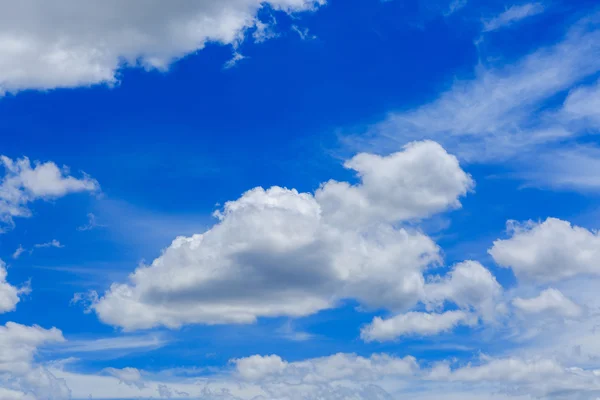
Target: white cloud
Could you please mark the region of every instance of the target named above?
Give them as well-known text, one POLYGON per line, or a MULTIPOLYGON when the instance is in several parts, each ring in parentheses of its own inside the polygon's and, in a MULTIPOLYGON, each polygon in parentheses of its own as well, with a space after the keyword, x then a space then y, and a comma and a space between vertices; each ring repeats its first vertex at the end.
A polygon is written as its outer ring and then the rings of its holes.
POLYGON ((496 30, 513 24, 526 18, 542 13, 544 10, 544 6, 540 3, 527 3, 520 5, 514 5, 507 9, 499 15, 491 19, 484 21, 484 31, 487 32, 496 30))
POLYGON ((538 297, 526 299, 522 298, 515 298, 512 303, 515 307, 525 313, 533 314, 538 313, 549 313, 570 318, 576 318, 581 316, 583 312, 582 308, 564 295, 560 291, 550 288, 541 292, 538 297))
POLYGON ((98 223, 95 214, 91 213, 87 214, 88 219, 88 223, 78 227, 77 228, 78 231, 89 231, 99 227, 106 227, 103 225, 98 223))
POLYGON ((580 275, 600 275, 600 237, 597 232, 592 232, 584 228, 573 226, 568 222, 553 218, 549 218, 541 224, 531 221, 521 224, 513 221, 508 223, 508 230, 511 237, 504 240, 496 240, 489 253, 500 266, 512 268, 519 281, 543 283, 554 282, 580 275))
POLYGON ((171 328, 190 323, 252 323, 257 317, 304 316, 335 306, 345 298, 357 299, 366 308, 385 308, 399 312, 408 311, 423 295, 423 269, 440 260, 438 246, 424 234, 394 225, 405 219, 422 218, 445 209, 459 206, 458 197, 464 195, 472 185, 470 177, 462 171, 456 159, 432 141, 410 144, 401 152, 384 157, 361 154, 347 164, 358 171, 361 181, 355 185, 332 181, 327 182, 314 195, 276 187, 267 190, 256 188, 245 193, 237 200, 226 203, 222 212, 215 213, 220 221, 203 234, 177 238, 151 265, 139 267, 125 284, 114 283, 99 301, 92 298, 92 307, 104 322, 131 330, 163 325, 171 328))
POLYGON ((503 163, 515 172, 511 175, 537 184, 557 186, 553 177, 559 177, 564 188, 600 189, 600 181, 590 172, 597 163, 597 151, 575 152, 577 139, 600 131, 599 119, 593 114, 598 95, 597 84, 580 87, 582 81, 593 76, 600 71, 600 59, 592 55, 600 51, 600 33, 597 22, 600 15, 592 15, 579 21, 569 29, 563 40, 551 46, 538 49, 513 63, 503 65, 502 62, 487 63, 483 62, 474 67, 472 79, 455 79, 451 88, 432 102, 413 109, 392 113, 382 122, 371 127, 367 135, 347 137, 351 146, 362 148, 389 149, 413 140, 433 139, 464 161, 476 163, 503 163), (557 164, 552 161, 565 152, 569 152, 569 159, 557 164), (553 106, 565 97, 564 104, 553 106))
POLYGON ((57 378, 47 369, 34 363, 34 356, 38 348, 42 345, 64 341, 61 331, 54 328, 48 330, 35 326, 26 326, 9 322, 4 326, 0 326, 0 385, 11 397, 18 399, 36 399, 65 400, 70 398, 70 392, 64 381, 57 378))
POLYGON ((490 321, 494 319, 501 299, 502 292, 502 288, 490 271, 475 261, 467 261, 456 264, 450 272, 444 277, 434 277, 429 281, 425 287, 425 302, 429 309, 439 308, 443 307, 444 302, 448 301, 452 302, 464 310, 474 310, 486 320, 490 321))
POLYGON ((47 200, 62 197, 70 193, 89 191, 93 192, 99 190, 98 182, 85 175, 80 179, 70 176, 67 167, 60 168, 53 162, 40 163, 36 162, 33 166, 28 158, 14 160, 2 155, 0 159, 5 172, 0 183, 0 221, 4 226, 0 226, 0 232, 14 225, 13 217, 29 217, 32 212, 27 208, 27 204, 39 199, 47 200))
POLYGON ((26 251, 26 249, 21 246, 23 245, 19 245, 19 246, 15 251, 12 256, 13 259, 18 259, 22 253, 26 251))
POLYGON ((0 314, 16 310, 16 305, 19 303, 21 294, 26 294, 30 293, 30 288, 28 284, 20 288, 13 286, 6 281, 7 275, 6 264, 0 259, 0 314))
POLYGON ((464 196, 474 185, 472 178, 460 168, 458 160, 449 154, 437 143, 430 141, 408 143, 402 152, 398 152, 385 157, 366 153, 358 154, 343 165, 347 168, 356 171, 362 181, 357 185, 352 185, 346 182, 328 181, 316 192, 315 197, 323 209, 324 218, 337 226, 351 225, 360 226, 375 222, 393 222, 424 218, 447 209, 460 207, 459 197, 464 196))
POLYGON ((52 247, 57 248, 63 248, 64 246, 58 240, 54 239, 52 241, 44 243, 34 245, 34 248, 48 248, 52 247))
POLYGON ((371 323, 361 329, 361 338, 367 342, 376 341, 380 342, 393 340, 403 336, 429 336, 452 330, 459 325, 463 324, 472 326, 477 324, 477 318, 462 311, 448 311, 441 314, 431 314, 419 312, 411 312, 404 314, 397 315, 389 319, 383 319, 379 317, 375 317, 371 323))
POLYGON ((255 27, 261 23, 257 18, 258 10, 266 6, 289 13, 311 10, 324 3, 324 0, 223 0, 188 1, 178 0, 166 2, 158 0, 143 1, 96 0, 84 3, 76 0, 58 0, 51 3, 41 0, 24 0, 17 3, 6 1, 0 2, 0 92, 15 92, 27 89, 46 89, 76 87, 101 83, 114 84, 118 81, 118 70, 125 66, 142 66, 148 69, 165 70, 174 61, 203 48, 209 41, 236 46, 243 38, 244 30, 255 27))
POLYGON ((117 378, 119 382, 129 386, 134 386, 140 389, 145 387, 140 371, 138 369, 134 368, 127 367, 122 369, 109 368, 105 368, 104 371, 106 373, 117 378))
POLYGON ((224 369, 212 375, 181 378, 170 376, 168 380, 158 374, 143 380, 143 388, 120 385, 118 378, 96 375, 75 374, 59 369, 51 371, 56 375, 65 379, 73 391, 73 399, 83 399, 91 395, 95 398, 111 399, 148 398, 161 394, 175 394, 180 393, 179 397, 201 398, 211 400, 248 400, 252 399, 295 400, 317 399, 328 400, 340 399, 373 400, 385 400, 405 398, 462 400, 467 399, 506 399, 532 400, 537 398, 554 399, 574 399, 581 400, 593 398, 600 392, 599 371, 566 367, 552 359, 539 358, 531 359, 518 357, 492 358, 484 356, 476 363, 462 365, 446 362, 438 363, 429 368, 422 368, 414 357, 397 357, 384 354, 374 354, 369 357, 341 353, 335 355, 290 362, 276 355, 265 356, 255 355, 250 357, 232 360, 234 371, 224 369))

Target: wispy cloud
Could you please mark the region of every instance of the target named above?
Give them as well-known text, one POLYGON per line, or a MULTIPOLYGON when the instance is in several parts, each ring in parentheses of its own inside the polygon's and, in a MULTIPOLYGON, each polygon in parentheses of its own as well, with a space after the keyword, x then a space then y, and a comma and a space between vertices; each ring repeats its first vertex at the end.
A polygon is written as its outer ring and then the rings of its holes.
POLYGON ((37 248, 61 248, 65 247, 65 246, 61 244, 58 240, 54 239, 52 241, 44 243, 38 244, 36 244, 32 247, 37 248))
POLYGON ((126 336, 118 337, 81 340, 70 340, 56 346, 55 351, 66 353, 80 353, 103 352, 109 352, 127 350, 133 351, 147 349, 156 349, 164 346, 170 342, 164 335, 156 334, 149 334, 147 335, 126 336))
POLYGON ((15 251, 12 256, 13 259, 18 259, 22 253, 23 253, 27 250, 21 245, 19 245, 19 246, 15 251))
POLYGON ((87 231, 92 230, 96 228, 103 227, 106 225, 102 225, 97 222, 96 216, 92 213, 87 213, 88 220, 87 224, 82 225, 77 228, 78 231, 87 231))
POLYGON ((488 20, 483 20, 484 30, 486 32, 493 31, 513 24, 526 18, 542 13, 544 10, 544 6, 540 3, 526 3, 528 4, 514 5, 507 9, 502 13, 495 17, 488 20))
POLYGON ((510 160, 510 166, 527 171, 527 179, 534 178, 541 182, 547 181, 545 159, 552 159, 554 152, 559 151, 566 163, 551 163, 552 175, 562 176, 565 181, 571 179, 571 187, 600 188, 600 183, 592 177, 577 179, 578 174, 590 175, 576 167, 591 166, 597 151, 584 149, 576 143, 584 136, 597 132, 600 128, 600 112, 594 105, 600 103, 600 90, 596 83, 588 86, 584 83, 600 71, 600 30, 598 26, 599 14, 578 22, 568 32, 562 41, 552 46, 539 49, 511 65, 499 66, 478 66, 475 79, 458 81, 446 92, 440 95, 437 100, 414 109, 393 113, 383 122, 372 127, 366 138, 352 137, 350 143, 361 148, 374 147, 379 151, 388 151, 398 148, 407 142, 425 138, 437 140, 465 162, 505 163, 510 160), (575 162, 577 156, 582 157, 575 162))

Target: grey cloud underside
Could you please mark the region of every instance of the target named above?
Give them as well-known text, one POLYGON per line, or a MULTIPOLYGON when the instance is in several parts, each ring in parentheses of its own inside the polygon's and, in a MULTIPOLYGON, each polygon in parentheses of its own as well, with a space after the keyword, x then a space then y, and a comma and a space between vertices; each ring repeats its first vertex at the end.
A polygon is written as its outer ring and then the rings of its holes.
POLYGON ((189 237, 179 237, 151 265, 139 267, 130 277, 130 283, 115 283, 98 301, 92 293, 92 307, 103 321, 130 330, 163 325, 174 327, 189 323, 249 323, 262 316, 303 316, 336 306, 345 299, 356 299, 366 308, 385 308, 395 311, 407 311, 424 297, 424 270, 441 261, 438 247, 427 235, 402 226, 403 222, 419 220, 435 213, 460 207, 459 198, 473 189, 472 179, 461 169, 457 160, 435 142, 416 142, 406 146, 403 151, 384 157, 360 154, 344 165, 357 171, 360 181, 356 184, 332 181, 326 182, 313 194, 275 187, 269 189, 255 188, 225 205, 224 209, 216 214, 219 220, 209 231, 189 237))

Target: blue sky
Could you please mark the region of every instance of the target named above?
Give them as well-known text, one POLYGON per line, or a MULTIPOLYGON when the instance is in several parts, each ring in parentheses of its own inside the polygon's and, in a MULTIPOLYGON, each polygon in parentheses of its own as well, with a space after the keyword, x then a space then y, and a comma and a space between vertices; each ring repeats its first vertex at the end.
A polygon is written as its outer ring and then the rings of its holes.
POLYGON ((323 399, 593 399, 600 398, 600 349, 597 338, 600 273, 599 206, 600 172, 600 11, 594 1, 510 2, 367 0, 75 1, 76 0, 0 2, 0 231, 0 399, 323 399))

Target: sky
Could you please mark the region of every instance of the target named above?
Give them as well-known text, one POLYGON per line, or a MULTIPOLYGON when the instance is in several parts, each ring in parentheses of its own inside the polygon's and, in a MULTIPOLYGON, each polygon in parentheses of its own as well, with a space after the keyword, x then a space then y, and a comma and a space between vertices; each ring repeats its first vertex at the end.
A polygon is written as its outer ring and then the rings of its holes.
POLYGON ((522 2, 458 0, 88 0, 0 0, 0 400, 167 399, 240 400, 469 400, 600 399, 600 297, 600 140, 600 7, 593 0, 522 2))

